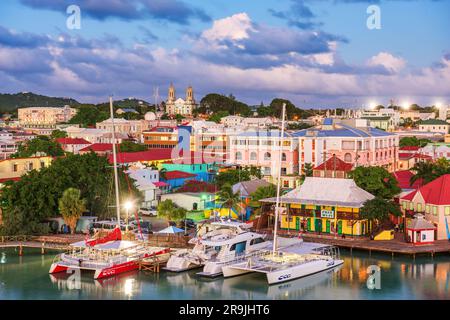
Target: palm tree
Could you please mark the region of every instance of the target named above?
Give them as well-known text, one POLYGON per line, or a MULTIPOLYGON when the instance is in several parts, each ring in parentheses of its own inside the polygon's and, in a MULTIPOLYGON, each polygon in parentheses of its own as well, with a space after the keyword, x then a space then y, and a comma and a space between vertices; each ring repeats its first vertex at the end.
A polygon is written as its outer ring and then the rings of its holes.
POLYGON ((85 200, 80 198, 81 196, 81 190, 74 188, 69 188, 64 191, 62 196, 59 200, 59 210, 63 217, 65 222, 69 225, 72 234, 75 233, 76 225, 78 220, 86 209, 85 200))
POLYGON ((231 210, 234 209, 238 212, 242 211, 240 205, 241 201, 239 193, 239 192, 234 193, 230 184, 225 184, 217 194, 218 200, 220 204, 220 210, 224 207, 229 209, 229 217, 231 217, 231 210))
POLYGON ((435 166, 433 163, 429 162, 417 162, 412 169, 415 173, 411 178, 410 181, 410 185, 414 184, 417 180, 422 179, 424 184, 426 184, 432 181, 438 177, 436 174, 435 170, 435 166))
POLYGON ((257 208, 261 207, 261 202, 260 204, 259 200, 269 198, 275 197, 277 192, 276 186, 273 184, 271 184, 267 186, 258 187, 256 191, 251 194, 251 200, 250 205, 253 207, 257 208))

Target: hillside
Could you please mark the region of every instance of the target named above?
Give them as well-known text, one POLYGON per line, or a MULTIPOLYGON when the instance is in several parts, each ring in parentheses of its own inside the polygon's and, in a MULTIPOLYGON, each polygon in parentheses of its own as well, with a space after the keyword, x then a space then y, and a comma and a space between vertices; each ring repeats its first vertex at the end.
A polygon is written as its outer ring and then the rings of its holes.
POLYGON ((23 91, 22 93, 10 94, 0 94, 0 112, 11 111, 15 111, 18 107, 35 106, 41 106, 58 107, 66 105, 76 105, 80 103, 74 99, 70 98, 55 97, 51 97, 35 94, 30 92, 24 93, 23 91))

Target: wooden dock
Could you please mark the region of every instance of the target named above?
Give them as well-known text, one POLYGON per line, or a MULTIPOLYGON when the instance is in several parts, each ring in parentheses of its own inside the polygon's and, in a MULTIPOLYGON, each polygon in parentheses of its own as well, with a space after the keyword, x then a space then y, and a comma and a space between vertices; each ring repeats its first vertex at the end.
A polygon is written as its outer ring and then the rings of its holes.
POLYGON ((151 257, 146 258, 139 261, 139 270, 152 272, 155 273, 159 273, 161 268, 161 267, 165 266, 170 257, 171 253, 167 253, 167 254, 156 255, 151 257))
POLYGON ((44 236, 39 237, 23 235, 17 236, 0 236, 0 248, 14 248, 18 249, 18 255, 24 255, 24 249, 26 248, 41 249, 41 254, 45 254, 49 250, 65 251, 70 249, 69 243, 73 241, 73 237, 44 236))

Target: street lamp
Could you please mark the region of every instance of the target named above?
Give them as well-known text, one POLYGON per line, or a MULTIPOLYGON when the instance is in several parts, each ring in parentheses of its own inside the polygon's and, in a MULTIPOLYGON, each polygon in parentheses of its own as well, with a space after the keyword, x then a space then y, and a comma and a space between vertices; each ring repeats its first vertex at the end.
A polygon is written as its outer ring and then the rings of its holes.
POLYGON ((133 203, 129 200, 125 202, 124 207, 126 210, 126 231, 128 231, 129 212, 129 210, 133 208, 133 203))

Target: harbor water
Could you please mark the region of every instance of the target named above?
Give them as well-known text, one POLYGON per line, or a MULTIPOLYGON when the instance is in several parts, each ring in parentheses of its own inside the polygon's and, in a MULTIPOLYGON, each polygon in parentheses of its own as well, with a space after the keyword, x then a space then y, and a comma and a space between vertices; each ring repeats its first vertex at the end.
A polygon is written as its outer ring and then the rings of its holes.
POLYGON ((413 258, 400 256, 392 258, 386 255, 361 252, 340 252, 345 263, 338 269, 276 285, 268 286, 263 274, 252 274, 226 279, 221 278, 211 279, 200 278, 195 274, 202 269, 181 273, 162 272, 158 274, 135 271, 99 281, 93 279, 93 273, 81 273, 81 281, 69 274, 48 275, 48 270, 56 253, 40 254, 39 250, 28 249, 22 257, 15 249, 0 249, 0 299, 78 299, 229 299, 233 300, 272 299, 404 299, 450 299, 450 256, 424 257, 413 258), (375 281, 367 284, 370 273, 368 269, 377 269, 378 265, 380 272, 375 281))

